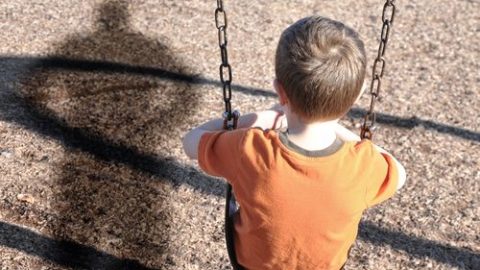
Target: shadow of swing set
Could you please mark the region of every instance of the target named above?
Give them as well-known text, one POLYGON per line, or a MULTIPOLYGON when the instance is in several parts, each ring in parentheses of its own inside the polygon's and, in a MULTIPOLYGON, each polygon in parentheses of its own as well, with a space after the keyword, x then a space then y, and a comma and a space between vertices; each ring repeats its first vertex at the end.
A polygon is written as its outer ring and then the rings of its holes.
MULTIPOLYGON (((163 202, 166 197, 158 196, 157 178, 173 178, 180 165, 172 161, 168 155, 171 145, 160 144, 171 137, 180 137, 182 130, 192 123, 187 119, 198 107, 198 91, 192 91, 191 80, 180 74, 192 72, 163 43, 133 30, 129 25, 128 0, 106 0, 95 9, 96 18, 93 30, 80 35, 74 34, 53 47, 54 56, 42 59, 4 59, 8 68, 1 70, 7 83, 2 87, 0 108, 2 120, 14 122, 56 141, 64 146, 65 154, 53 162, 54 196, 48 202, 55 215, 46 212, 39 216, 53 216, 47 223, 48 230, 54 239, 69 239, 65 241, 50 241, 31 233, 24 233, 33 240, 38 239, 44 246, 40 249, 31 248, 23 242, 17 243, 11 241, 16 235, 0 241, 22 251, 35 254, 62 265, 94 269, 118 269, 124 266, 128 269, 137 269, 135 261, 124 260, 86 246, 107 246, 121 251, 122 257, 135 258, 140 254, 146 258, 153 258, 158 265, 164 263, 161 254, 169 254, 165 249, 171 237, 167 232, 169 224, 163 202), (144 76, 153 70, 142 68, 150 66, 162 67, 154 70, 155 76, 144 76)), ((221 194, 220 182, 208 178, 206 182, 216 194, 221 194)), ((23 232, 5 224, 0 231, 23 232)))

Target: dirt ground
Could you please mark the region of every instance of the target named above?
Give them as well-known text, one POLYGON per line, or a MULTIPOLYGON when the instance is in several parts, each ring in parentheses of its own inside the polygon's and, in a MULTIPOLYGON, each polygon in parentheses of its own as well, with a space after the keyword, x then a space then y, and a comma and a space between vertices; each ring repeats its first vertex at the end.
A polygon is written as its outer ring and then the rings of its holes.
MULTIPOLYGON (((224 181, 204 175, 182 152, 180 137, 190 128, 210 118, 220 116, 223 109, 218 70, 220 59, 214 16, 217 1, 91 0, 0 1, 0 224, 0 269, 230 269, 224 241, 223 223, 224 181)), ((387 69, 383 83, 383 101, 377 105, 379 126, 373 141, 390 151, 405 165, 408 176, 407 184, 393 199, 366 212, 346 269, 480 269, 480 30, 480 2, 476 0, 397 1, 396 16, 387 52, 387 69)), ((234 82, 233 106, 243 112, 265 109, 276 102, 272 87, 274 50, 281 31, 297 19, 314 13, 343 21, 359 31, 366 44, 370 67, 378 47, 383 1, 311 1, 257 1, 225 1, 229 22, 228 47, 234 82)), ((356 132, 370 97, 366 94, 342 122, 356 132)))

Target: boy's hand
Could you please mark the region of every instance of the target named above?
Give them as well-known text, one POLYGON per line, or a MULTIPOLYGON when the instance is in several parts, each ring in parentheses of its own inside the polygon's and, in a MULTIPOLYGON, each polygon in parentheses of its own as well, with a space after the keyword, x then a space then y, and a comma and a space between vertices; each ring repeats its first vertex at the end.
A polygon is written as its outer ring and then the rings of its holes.
POLYGON ((270 110, 274 110, 279 112, 284 113, 284 110, 285 112, 284 106, 283 106, 278 103, 276 104, 269 109, 270 110))
POLYGON ((274 106, 269 109, 265 111, 259 112, 257 114, 257 120, 254 126, 257 126, 263 129, 271 129, 276 130, 284 128, 288 127, 287 126, 287 122, 283 107, 279 104, 275 104, 274 106))
POLYGON ((277 130, 282 130, 287 128, 288 126, 287 120, 286 116, 283 111, 282 111, 278 113, 274 122, 273 125, 272 129, 277 130))

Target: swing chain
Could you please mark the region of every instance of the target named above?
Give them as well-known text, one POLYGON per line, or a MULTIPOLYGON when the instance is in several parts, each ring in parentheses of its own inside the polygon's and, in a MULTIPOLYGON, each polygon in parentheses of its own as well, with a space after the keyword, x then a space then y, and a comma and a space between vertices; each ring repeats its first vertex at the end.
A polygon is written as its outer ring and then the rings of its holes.
POLYGON ((237 125, 239 114, 237 111, 232 112, 231 103, 232 91, 231 87, 232 77, 232 69, 229 63, 228 59, 227 44, 228 44, 227 37, 227 16, 225 11, 223 7, 223 0, 217 0, 217 7, 215 11, 215 21, 216 27, 218 31, 218 39, 220 50, 221 60, 221 64, 219 68, 220 79, 222 84, 223 96, 224 101, 225 105, 225 112, 223 113, 224 123, 224 129, 235 129, 237 125))
POLYGON ((364 122, 361 129, 361 133, 360 137, 363 139, 367 139, 371 140, 373 136, 373 130, 375 129, 376 115, 374 111, 376 101, 380 99, 381 84, 386 62, 384 58, 388 41, 389 40, 390 30, 394 20, 396 6, 395 5, 395 0, 387 0, 383 7, 382 18, 383 24, 380 37, 380 42, 377 56, 374 62, 372 72, 372 79, 370 87, 371 102, 370 103, 369 109, 364 118, 364 122))

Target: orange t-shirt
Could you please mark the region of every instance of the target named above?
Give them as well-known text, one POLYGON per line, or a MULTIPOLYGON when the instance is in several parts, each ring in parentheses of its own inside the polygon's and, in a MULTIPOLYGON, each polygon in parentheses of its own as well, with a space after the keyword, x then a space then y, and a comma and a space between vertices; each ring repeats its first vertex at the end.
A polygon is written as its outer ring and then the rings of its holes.
POLYGON ((345 263, 349 249, 355 240, 362 213, 368 207, 381 202, 392 196, 396 189, 398 179, 397 170, 391 157, 378 152, 370 141, 366 140, 359 142, 342 142, 338 140, 331 147, 317 151, 306 151, 290 142, 285 134, 274 131, 264 131, 256 128, 207 133, 202 136, 199 146, 198 158, 201 168, 208 174, 224 177, 232 185, 240 208, 235 217, 235 249, 239 263, 248 270, 287 269, 333 269, 338 270, 345 263))

